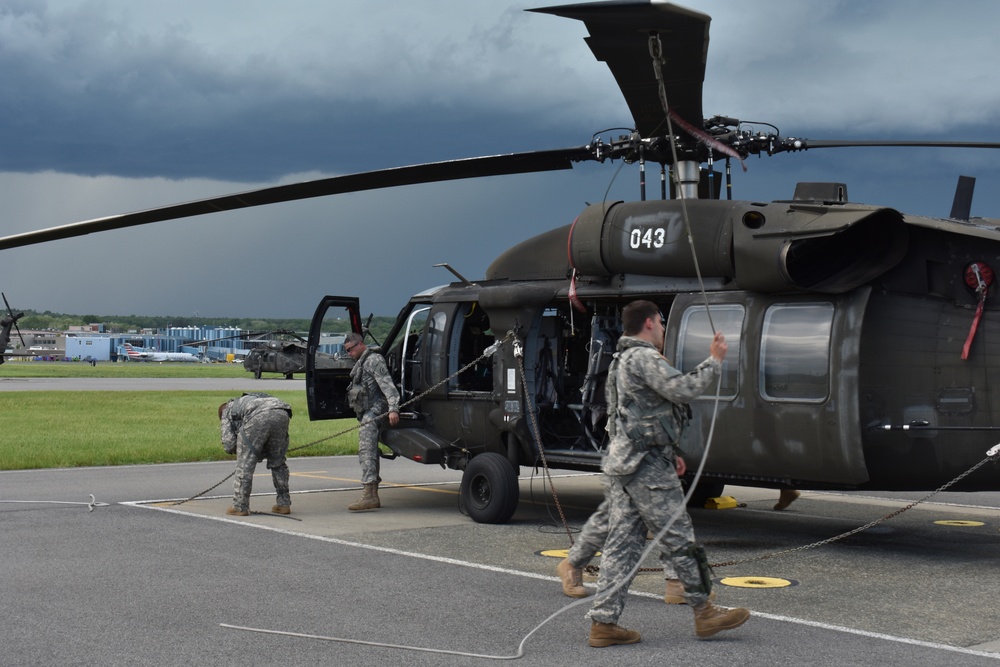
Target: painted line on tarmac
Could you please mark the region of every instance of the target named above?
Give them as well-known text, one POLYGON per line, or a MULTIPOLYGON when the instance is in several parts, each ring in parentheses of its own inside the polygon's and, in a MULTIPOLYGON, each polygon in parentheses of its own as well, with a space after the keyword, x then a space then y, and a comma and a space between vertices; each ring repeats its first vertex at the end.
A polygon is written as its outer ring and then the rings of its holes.
MULTIPOLYGON (((450 565, 455 565, 490 572, 546 581, 560 582, 559 577, 539 574, 456 559, 355 542, 327 536, 320 536, 282 528, 232 519, 227 517, 202 515, 147 503, 156 501, 127 501, 118 504, 222 522, 350 547, 450 565)), ((771 620, 796 624, 874 639, 956 653, 1000 660, 1000 653, 981 651, 851 628, 751 610, 752 615, 771 620)), ((663 595, 634 591, 629 594, 659 600, 663 595)), ((585 601, 579 599, 576 604, 585 601)))

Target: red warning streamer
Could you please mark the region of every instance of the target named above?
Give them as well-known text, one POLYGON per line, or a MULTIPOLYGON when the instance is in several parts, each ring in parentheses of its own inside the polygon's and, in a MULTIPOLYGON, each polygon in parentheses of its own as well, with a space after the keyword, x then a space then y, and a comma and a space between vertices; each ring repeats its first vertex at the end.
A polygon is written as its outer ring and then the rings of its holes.
POLYGON ((983 262, 973 262, 967 266, 964 276, 966 284, 978 294, 979 300, 971 328, 962 350, 961 359, 965 360, 969 358, 970 349, 981 319, 989 286, 993 283, 994 274, 991 268, 983 262))

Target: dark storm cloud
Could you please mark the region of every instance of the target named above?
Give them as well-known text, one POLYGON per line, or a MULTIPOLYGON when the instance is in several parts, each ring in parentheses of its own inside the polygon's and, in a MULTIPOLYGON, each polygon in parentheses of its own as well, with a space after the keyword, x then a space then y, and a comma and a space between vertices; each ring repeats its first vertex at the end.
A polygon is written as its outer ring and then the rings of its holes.
MULTIPOLYGON (((580 145, 601 128, 629 124, 627 110, 608 70, 586 48, 582 23, 522 11, 526 4, 492 0, 366 1, 173 0, 163 3, 5 0, 0 8, 0 228, 9 234, 302 179, 460 157, 580 145)), ((377 314, 393 314, 412 292, 452 279, 432 264, 446 260, 466 275, 478 279, 496 254, 532 235, 571 222, 588 200, 638 198, 636 167, 593 164, 568 172, 407 187, 220 214, 5 251, 0 266, 0 286, 21 307, 68 312, 307 317, 323 293, 356 294, 377 314)), ((999 141, 1000 91, 993 70, 1000 54, 994 34, 1000 19, 1000 3, 982 0, 914 5, 900 0, 805 3, 798 0, 693 0, 683 3, 713 16, 705 89, 705 112, 773 123, 786 135, 820 138, 913 138, 999 141)), ((863 150, 804 153, 748 160, 749 172, 734 174, 735 196, 759 201, 790 198, 796 181, 846 181, 852 199, 920 214, 947 215, 958 174, 979 178, 973 215, 1000 213, 999 175, 994 151, 863 150)))
MULTIPOLYGON (((51 169, 86 175, 209 177, 254 181, 306 170, 346 171, 475 154, 537 149, 537 137, 527 139, 526 132, 552 133, 552 122, 538 117, 533 108, 495 108, 494 100, 474 96, 458 101, 450 97, 435 101, 434 85, 429 99, 402 98, 390 90, 357 86, 351 76, 341 77, 342 63, 309 61, 292 63, 249 50, 238 54, 217 53, 186 30, 166 26, 150 35, 116 17, 103 4, 74 6, 58 11, 41 3, 26 2, 0 9, 0 66, 6 74, 0 93, 0 171, 31 171, 51 169), (323 66, 331 70, 310 78, 303 74, 323 66)), ((586 143, 587 134, 566 132, 548 138, 551 147, 586 143)), ((495 54, 507 38, 501 33, 479 49, 495 54)), ((364 70, 381 59, 373 55, 360 58, 364 70)), ((442 61, 440 75, 447 75, 450 64, 442 61)), ((435 71, 421 73, 434 80, 435 71)))

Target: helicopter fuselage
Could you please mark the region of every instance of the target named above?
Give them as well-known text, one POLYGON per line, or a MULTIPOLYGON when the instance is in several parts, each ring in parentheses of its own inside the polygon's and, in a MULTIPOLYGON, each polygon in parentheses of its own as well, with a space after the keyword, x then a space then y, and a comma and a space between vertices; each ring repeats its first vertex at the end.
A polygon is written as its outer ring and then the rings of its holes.
MULTIPOLYGON (((381 441, 397 455, 464 470, 482 453, 492 453, 491 467, 545 464, 553 468, 597 470, 606 446, 604 382, 621 328, 620 309, 635 298, 655 301, 667 318, 664 354, 684 372, 706 358, 713 330, 722 331, 730 345, 719 387, 693 402, 693 417, 680 446, 692 465, 708 453, 704 473, 705 490, 721 491, 721 484, 837 489, 934 489, 981 461, 996 438, 991 431, 1000 400, 990 377, 1000 351, 1000 314, 991 302, 992 268, 1000 263, 1000 235, 987 224, 907 217, 893 210, 834 201, 747 202, 676 200, 592 205, 572 225, 539 235, 499 256, 480 283, 455 283, 412 297, 382 347, 406 403, 401 427, 383 430, 381 441)), ((339 392, 346 386, 315 367, 307 372, 311 417, 346 416, 339 392)), ((987 468, 965 478, 955 489, 1000 489, 995 473, 987 468)), ((326 308, 322 304, 312 325, 319 330, 326 308)), ((507 520, 484 511, 480 520, 507 520)))

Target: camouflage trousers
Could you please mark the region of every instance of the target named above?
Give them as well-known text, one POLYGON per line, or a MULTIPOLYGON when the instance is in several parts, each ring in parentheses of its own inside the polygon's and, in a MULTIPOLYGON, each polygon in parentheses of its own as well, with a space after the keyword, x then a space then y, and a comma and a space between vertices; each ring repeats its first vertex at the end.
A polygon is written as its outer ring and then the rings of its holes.
POLYGON ((257 463, 262 459, 267 458, 267 468, 271 470, 273 483, 276 491, 278 505, 290 506, 289 479, 289 471, 286 462, 286 456, 289 444, 288 428, 289 418, 287 411, 274 409, 256 413, 248 420, 244 421, 237 435, 237 464, 234 482, 234 495, 233 506, 240 510, 248 510, 253 476, 257 463))
MULTIPOLYGON (((603 549, 609 532, 609 525, 610 513, 608 495, 608 481, 606 477, 602 480, 605 487, 605 499, 598 507, 581 529, 569 551, 567 557, 571 565, 576 568, 583 568, 590 564, 595 555, 603 549)), ((661 551, 660 561, 664 571, 664 579, 678 579, 677 575, 670 557, 661 551)))
POLYGON ((707 601, 709 592, 703 583, 698 561, 692 555, 695 543, 692 523, 684 505, 682 486, 673 467, 661 456, 651 453, 643 461, 633 475, 625 477, 608 476, 606 499, 609 528, 603 551, 598 589, 592 608, 587 615, 592 621, 616 624, 624 608, 630 586, 644 547, 647 529, 657 535, 676 513, 677 518, 660 540, 661 553, 668 554, 685 589, 685 598, 688 605, 698 606, 707 601))
POLYGON ((361 425, 359 429, 359 441, 358 456, 361 469, 361 481, 363 485, 379 481, 380 458, 378 444, 378 435, 385 419, 375 419, 381 412, 370 410, 360 417, 361 425))

